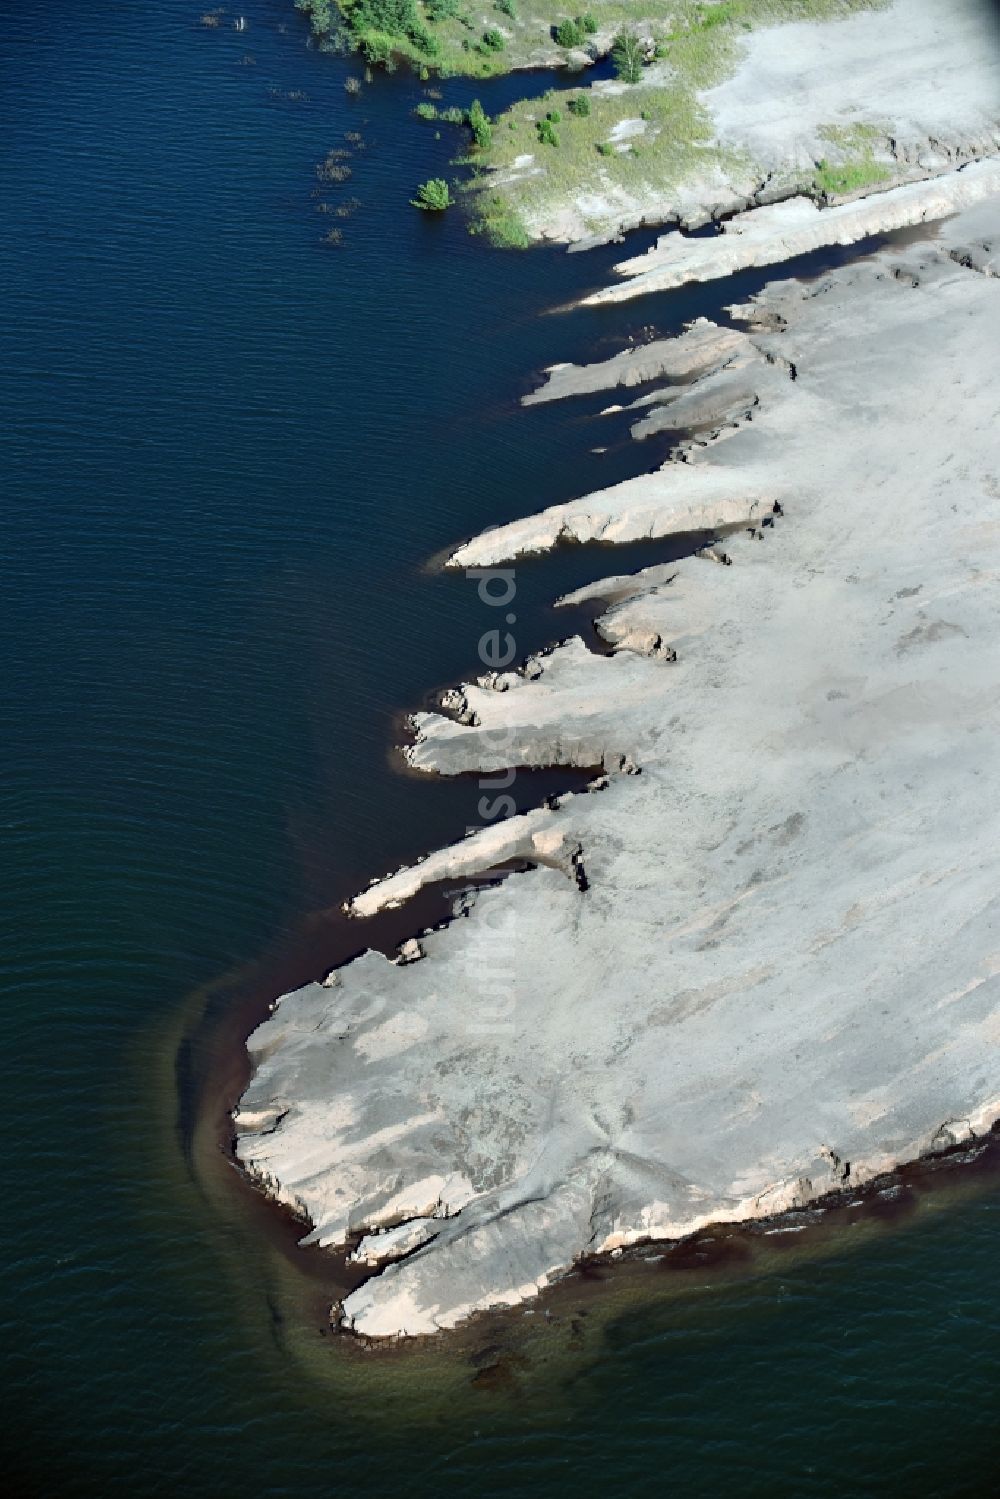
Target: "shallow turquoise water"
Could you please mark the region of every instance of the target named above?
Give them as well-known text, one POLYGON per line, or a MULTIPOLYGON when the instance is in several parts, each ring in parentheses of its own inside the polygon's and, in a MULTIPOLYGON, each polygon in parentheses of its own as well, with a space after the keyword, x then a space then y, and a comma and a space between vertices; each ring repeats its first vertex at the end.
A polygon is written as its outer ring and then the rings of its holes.
MULTIPOLYGON (((479 527, 639 470, 657 457, 584 420, 595 404, 518 412, 514 401, 544 363, 613 350, 645 320, 665 329, 717 304, 718 294, 676 294, 635 310, 542 317, 553 303, 598 280, 615 254, 500 256, 467 236, 457 215, 430 224, 405 206, 415 182, 446 165, 454 146, 408 117, 419 86, 400 74, 348 99, 344 63, 312 52, 289 0, 252 0, 246 33, 204 30, 187 0, 81 0, 56 12, 38 0, 9 0, 0 55, 4 205, 4 540, 0 570, 5 649, 3 951, 9 1145, 4 1209, 5 1469, 21 1493, 324 1494, 345 1489, 478 1492, 987 1493, 996 1449, 998 1224, 993 1180, 852 1250, 846 1231, 818 1257, 793 1254, 735 1282, 696 1273, 684 1293, 621 1312, 550 1377, 441 1411, 337 1400, 308 1377, 262 1292, 274 1270, 251 1236, 224 1226, 184 1176, 166 1034, 197 987, 295 941, 304 915, 335 904, 371 875, 465 830, 478 791, 399 778, 386 761, 396 713, 473 668, 482 612, 465 581, 424 571, 427 558, 479 527), (354 129, 365 137, 348 184, 325 195, 361 200, 338 249, 323 246, 314 165, 354 129)), ((569 553, 518 570, 519 642, 526 651, 565 629, 546 612, 552 596, 606 569, 600 557, 569 553)), ((488 108, 531 84, 521 79, 480 89, 488 108)), ((542 781, 522 777, 525 801, 541 795, 542 781)))

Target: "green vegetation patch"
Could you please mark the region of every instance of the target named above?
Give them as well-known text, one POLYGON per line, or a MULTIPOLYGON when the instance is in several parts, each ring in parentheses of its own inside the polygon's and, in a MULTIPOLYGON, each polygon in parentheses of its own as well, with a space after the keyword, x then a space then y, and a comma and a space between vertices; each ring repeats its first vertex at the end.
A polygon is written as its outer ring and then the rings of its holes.
POLYGON ((497 193, 482 192, 477 195, 475 216, 471 225, 471 232, 482 235, 495 245, 502 248, 521 249, 529 247, 530 240, 526 227, 515 209, 497 193))
POLYGON ((650 55, 681 34, 699 37, 707 59, 719 56, 719 41, 740 30, 775 20, 817 19, 886 4, 889 0, 714 0, 592 0, 586 11, 571 15, 559 0, 432 0, 295 0, 325 47, 359 51, 372 64, 393 68, 400 60, 422 70, 451 75, 488 76, 560 56, 560 49, 587 49, 594 57, 608 53, 615 37, 634 30, 648 43, 650 55))
MULTIPOLYGON (((698 104, 697 93, 724 80, 736 66, 742 38, 752 29, 781 22, 820 21, 886 5, 890 0, 714 0, 591 0, 587 12, 571 12, 552 0, 370 0, 294 0, 308 15, 324 46, 360 52, 369 63, 391 68, 405 61, 422 74, 489 76, 549 57, 554 63, 582 45, 594 58, 614 50, 616 71, 626 87, 614 96, 582 85, 569 100, 562 96, 563 119, 557 122, 552 98, 518 102, 492 122, 481 109, 436 111, 429 102, 418 106, 417 115, 425 121, 463 121, 472 131, 472 162, 483 169, 473 185, 475 228, 501 245, 524 245, 567 210, 594 230, 605 229, 609 216, 636 203, 665 197, 700 169, 750 167, 712 141, 711 122, 698 104), (520 155, 533 157, 530 168, 513 165, 520 155)), ((891 173, 874 155, 881 132, 865 136, 860 126, 830 140, 830 155, 802 177, 801 190, 836 195, 884 180, 891 173)))
POLYGON ((429 179, 418 187, 415 198, 411 200, 413 206, 425 211, 434 212, 442 212, 452 205, 452 200, 447 182, 443 179, 429 179))
POLYGON ((819 133, 831 146, 836 154, 834 159, 823 158, 817 163, 813 184, 814 191, 828 197, 845 195, 884 183, 895 175, 893 165, 887 154, 888 132, 870 124, 857 123, 849 126, 830 126, 821 128, 819 133), (880 146, 886 154, 881 160, 875 154, 880 146))
MULTIPOLYGON (((750 169, 751 163, 714 142, 712 122, 696 96, 730 76, 738 60, 741 40, 749 30, 780 22, 833 19, 857 10, 879 8, 887 0, 725 0, 718 4, 673 0, 666 25, 650 23, 648 3, 594 5, 602 34, 609 21, 617 71, 627 87, 615 94, 584 87, 568 101, 558 131, 551 131, 552 96, 515 103, 493 122, 492 144, 478 158, 487 169, 480 190, 503 202, 533 237, 567 212, 594 232, 606 228, 609 216, 671 193, 700 171, 750 169), (515 166, 518 157, 532 156, 531 167, 515 166)), ((842 142, 831 141, 830 163, 801 175, 800 190, 840 192, 853 190, 833 183, 884 180, 891 170, 880 166, 872 153, 882 134, 856 135, 851 127, 842 142)))

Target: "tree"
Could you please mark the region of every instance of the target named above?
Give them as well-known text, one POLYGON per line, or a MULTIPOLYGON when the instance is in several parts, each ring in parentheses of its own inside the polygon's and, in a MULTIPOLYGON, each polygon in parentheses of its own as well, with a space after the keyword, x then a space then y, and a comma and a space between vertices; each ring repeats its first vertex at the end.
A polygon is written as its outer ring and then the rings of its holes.
POLYGON ((612 58, 617 76, 627 83, 634 84, 639 81, 644 63, 644 49, 637 35, 633 32, 622 32, 616 37, 612 50, 612 58))
POLYGON ((479 100, 474 100, 468 111, 468 124, 471 130, 476 147, 482 149, 488 148, 492 141, 492 131, 490 122, 479 100))
POLYGON ((418 187, 416 197, 410 202, 423 211, 442 212, 452 205, 452 200, 447 182, 442 179, 429 179, 418 187))

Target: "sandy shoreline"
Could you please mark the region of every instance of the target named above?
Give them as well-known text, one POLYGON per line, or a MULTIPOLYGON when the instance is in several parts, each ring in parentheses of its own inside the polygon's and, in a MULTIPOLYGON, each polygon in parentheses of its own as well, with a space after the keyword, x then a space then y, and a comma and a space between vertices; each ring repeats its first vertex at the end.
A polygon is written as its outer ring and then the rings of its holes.
MULTIPOLYGON (((411 713, 401 752, 408 772, 500 782, 523 768, 560 767, 591 780, 532 809, 484 827, 373 884, 347 903, 344 930, 402 932, 408 940, 342 956, 329 976, 285 994, 247 1041, 251 1068, 229 1089, 235 1155, 250 1178, 310 1228, 302 1244, 338 1254, 342 1273, 333 1322, 367 1340, 422 1338, 531 1301, 578 1265, 835 1201, 923 1158, 977 1148, 1000 1117, 1000 953, 995 946, 1000 837, 1000 652, 991 600, 1000 569, 1000 452, 994 378, 1000 307, 1000 127, 994 110, 1000 56, 982 48, 984 10, 967 0, 944 16, 927 0, 817 9, 812 20, 750 26, 740 45, 707 39, 689 124, 712 121, 712 150, 685 163, 655 215, 694 225, 744 207, 713 236, 666 235, 587 302, 618 302, 906 229, 906 238, 806 282, 778 278, 725 317, 590 366, 555 365, 526 403, 620 390, 634 439, 667 438, 667 459, 651 471, 487 530, 457 546, 447 561, 511 587, 515 559, 559 546, 663 541, 676 560, 613 575, 556 601, 587 613, 601 648, 578 634, 444 691, 439 706, 411 713)), ((690 89, 704 17, 685 19, 666 62, 633 88, 690 89)), ((663 131, 647 111, 614 126, 616 149, 645 151, 663 131)), ((637 221, 605 183, 588 197, 583 220, 637 221)), ((627 101, 621 84, 594 89, 599 127, 627 101)), ((536 232, 579 239, 572 215, 536 232)))
POLYGON ((528 1300, 585 1256, 785 1211, 987 1133, 997 1115, 1000 1088, 985 1061, 995 1045, 998 962, 989 943, 995 869, 990 735, 998 662, 981 581, 993 576, 999 500, 991 387, 965 375, 990 368, 998 294, 989 256, 998 211, 994 200, 949 222, 936 238, 827 274, 816 286, 774 285, 738 314, 743 331, 694 382, 721 405, 716 439, 647 477, 488 534, 456 552, 456 563, 492 567, 566 537, 609 540, 743 522, 728 569, 697 558, 583 591, 613 600, 596 627, 614 654, 596 657, 577 639, 548 652, 526 675, 510 671, 461 688, 449 716, 420 713, 407 758, 416 769, 451 775, 538 764, 603 765, 612 773, 606 789, 522 815, 386 883, 384 901, 402 899, 434 871, 471 877, 502 857, 527 858, 532 867, 464 903, 469 919, 421 938, 420 960, 399 966, 371 952, 339 971, 335 988, 313 985, 287 996, 249 1042, 257 1070, 237 1113, 239 1157, 279 1197, 307 1214, 318 1244, 364 1243, 366 1261, 383 1267, 345 1299, 344 1324, 367 1337, 430 1334, 486 1309, 528 1300), (724 392, 734 356, 759 384, 751 421, 732 415, 724 392), (935 405, 920 399, 932 369, 935 405))

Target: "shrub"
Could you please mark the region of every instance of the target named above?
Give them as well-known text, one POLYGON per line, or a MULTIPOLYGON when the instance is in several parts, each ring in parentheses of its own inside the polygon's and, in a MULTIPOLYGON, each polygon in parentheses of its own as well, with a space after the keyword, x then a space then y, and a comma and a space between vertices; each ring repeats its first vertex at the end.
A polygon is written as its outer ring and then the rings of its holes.
POLYGON ((458 0, 426 0, 425 8, 429 19, 434 22, 452 18, 458 15, 458 0))
POLYGON ((547 117, 538 122, 538 138, 540 143, 558 147, 559 143, 559 139, 552 121, 547 117))
MULTIPOLYGON (((309 18, 313 30, 320 34, 328 32, 334 27, 334 21, 331 8, 331 0, 296 0, 296 7, 306 13, 309 18)), ((225 12, 216 10, 215 15, 219 16, 225 12)), ((210 24, 219 24, 217 20, 210 24)), ((208 24, 203 17, 203 24, 208 24)))
POLYGON ((452 124, 461 124, 465 122, 465 113, 459 106, 449 106, 440 112, 438 117, 441 121, 452 124))
POLYGON ((517 20, 517 14, 514 0, 494 0, 494 8, 499 12, 506 15, 513 20, 517 20))
POLYGON ((641 42, 635 32, 622 32, 616 37, 612 50, 612 58, 617 76, 627 83, 636 84, 641 76, 644 60, 644 54, 641 42))
POLYGON ((484 33, 482 39, 482 45, 487 51, 499 52, 504 50, 506 42, 504 35, 498 28, 489 28, 484 33))
POLYGON ((546 118, 549 121, 553 124, 557 124, 561 122, 561 113, 557 110, 552 110, 547 113, 546 118))
POLYGON ((565 48, 574 48, 579 46, 584 42, 585 33, 579 21, 568 18, 559 23, 555 30, 555 39, 559 45, 565 48))
POLYGON ((567 106, 570 113, 580 118, 584 118, 590 115, 591 109, 589 100, 585 95, 581 95, 569 100, 567 106))
POLYGON ((467 119, 476 147, 480 149, 488 148, 492 141, 492 131, 490 122, 479 100, 474 100, 469 109, 467 119))
POLYGON ((600 155, 607 157, 614 154, 614 146, 609 142, 598 142, 596 148, 600 155))
POLYGON ((427 101, 420 101, 415 108, 415 113, 417 117, 423 120, 430 121, 436 120, 438 116, 438 111, 434 104, 427 101))
POLYGON ((362 34, 359 39, 360 48, 368 64, 381 65, 387 68, 392 59, 392 37, 383 33, 372 32, 362 34))
POLYGON ((557 25, 554 31, 555 39, 559 45, 568 48, 574 48, 582 46, 587 36, 592 35, 597 31, 597 21, 591 13, 577 16, 573 19, 566 18, 557 25))
POLYGON ((423 211, 441 212, 451 206, 452 200, 447 182, 442 179, 429 179, 417 188, 417 195, 410 203, 423 211))
POLYGON ((409 39, 415 47, 429 57, 434 57, 439 52, 439 44, 437 38, 431 35, 425 27, 416 25, 408 33, 409 39))

